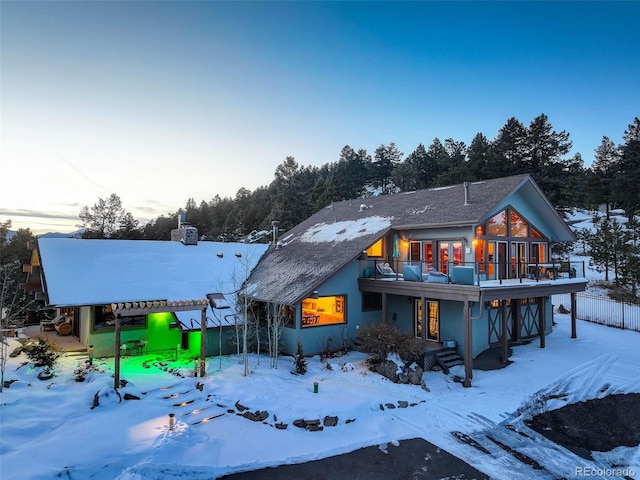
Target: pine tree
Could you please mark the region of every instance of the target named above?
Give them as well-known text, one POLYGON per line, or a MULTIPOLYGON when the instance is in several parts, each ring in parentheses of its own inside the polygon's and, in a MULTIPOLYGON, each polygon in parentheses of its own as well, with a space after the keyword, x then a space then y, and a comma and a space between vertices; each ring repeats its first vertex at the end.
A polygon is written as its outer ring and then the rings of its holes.
POLYGON ((499 131, 497 137, 492 141, 489 159, 487 166, 487 174, 486 178, 495 178, 518 173, 522 173, 526 158, 528 154, 528 133, 526 128, 516 117, 511 117, 499 131))
POLYGON ((596 149, 593 163, 592 164, 592 169, 594 176, 590 184, 590 194, 593 202, 597 204, 604 203, 606 208, 606 215, 610 218, 610 206, 614 198, 613 183, 618 166, 619 157, 618 150, 613 142, 607 136, 603 136, 601 143, 596 149))
POLYGON ((620 257, 619 278, 620 276, 619 284, 624 287, 628 288, 633 296, 636 297, 640 283, 640 223, 635 221, 631 221, 626 224, 625 233, 621 243, 622 251, 620 257))
POLYGON ((391 179, 394 168, 401 162, 403 153, 398 150, 394 142, 392 142, 388 145, 380 145, 375 152, 373 166, 375 175, 374 178, 375 186, 380 188, 382 194, 392 193, 394 189, 391 179))
POLYGON ((616 285, 620 285, 621 281, 619 269, 626 251, 626 245, 629 236, 624 227, 615 218, 610 219, 605 216, 600 217, 596 214, 593 222, 595 230, 588 240, 591 258, 590 263, 601 269, 605 274, 605 281, 609 281, 609 270, 613 268, 616 285))
POLYGON ((541 114, 532 121, 527 131, 527 153, 523 162, 523 172, 530 173, 554 206, 566 206, 566 200, 568 196, 566 190, 570 187, 568 182, 570 178, 567 171, 567 162, 561 158, 570 151, 572 144, 566 131, 556 132, 553 128, 545 114, 541 114))
POLYGON ((451 138, 447 138, 444 143, 444 149, 446 156, 443 157, 440 163, 440 168, 441 172, 436 179, 436 184, 441 186, 459 183, 469 179, 466 160, 467 148, 464 142, 455 141, 451 138))
POLYGON ((305 357, 304 358, 303 348, 302 344, 300 340, 298 340, 296 353, 294 359, 295 373, 302 375, 306 374, 307 370, 307 361, 305 357))
POLYGON ((415 150, 409 154, 403 162, 396 166, 392 175, 392 181, 400 190, 405 192, 425 188, 428 183, 429 173, 427 170, 427 153, 423 144, 419 144, 415 150))
POLYGON ((611 223, 609 217, 600 217, 596 214, 593 220, 593 224, 595 228, 594 232, 588 236, 587 242, 589 246, 590 260, 590 265, 595 266, 598 271, 604 271, 605 277, 605 281, 609 282, 609 271, 613 262, 611 253, 609 246, 612 241, 611 223))
POLYGON ((619 168, 615 183, 616 185, 616 197, 619 203, 625 211, 629 220, 632 220, 634 215, 640 210, 640 189, 637 188, 640 183, 640 119, 636 117, 633 123, 629 125, 623 136, 624 144, 620 146, 619 153, 619 168))
POLYGON ((467 151, 468 167, 468 171, 470 175, 470 180, 481 180, 486 179, 490 150, 490 144, 487 138, 481 133, 477 133, 473 139, 467 151))

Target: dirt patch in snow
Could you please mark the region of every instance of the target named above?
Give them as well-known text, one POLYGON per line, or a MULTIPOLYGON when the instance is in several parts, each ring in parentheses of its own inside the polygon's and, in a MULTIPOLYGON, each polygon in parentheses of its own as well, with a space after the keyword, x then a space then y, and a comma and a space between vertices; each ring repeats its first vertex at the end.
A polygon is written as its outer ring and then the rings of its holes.
POLYGON ((633 447, 640 444, 640 393, 632 394, 616 394, 597 399, 571 404, 561 408, 543 413, 534 417, 527 423, 529 427, 553 441, 581 456, 590 459, 592 451, 605 452, 621 446, 633 447))

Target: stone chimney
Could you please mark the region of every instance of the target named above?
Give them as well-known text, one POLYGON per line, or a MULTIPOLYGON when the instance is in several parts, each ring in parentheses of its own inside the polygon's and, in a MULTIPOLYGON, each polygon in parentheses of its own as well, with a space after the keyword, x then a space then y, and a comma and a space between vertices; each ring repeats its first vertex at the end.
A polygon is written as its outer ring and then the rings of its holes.
POLYGON ((198 242, 198 229, 186 222, 186 214, 179 214, 178 219, 178 228, 171 230, 171 241, 181 242, 184 245, 192 246, 196 246, 198 242))

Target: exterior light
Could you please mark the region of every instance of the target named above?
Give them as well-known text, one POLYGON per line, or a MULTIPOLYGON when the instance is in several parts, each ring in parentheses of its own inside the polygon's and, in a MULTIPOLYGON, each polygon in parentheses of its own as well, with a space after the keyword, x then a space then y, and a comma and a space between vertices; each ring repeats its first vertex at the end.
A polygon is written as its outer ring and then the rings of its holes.
POLYGON ((478 244, 478 240, 477 238, 473 238, 472 243, 473 247, 476 248, 478 244))
POLYGON ((88 348, 89 361, 89 365, 93 365, 94 346, 93 345, 89 345, 88 348))
POLYGON ((170 413, 169 415, 168 413, 169 421, 169 431, 173 431, 174 430, 175 420, 175 415, 174 413, 170 413))

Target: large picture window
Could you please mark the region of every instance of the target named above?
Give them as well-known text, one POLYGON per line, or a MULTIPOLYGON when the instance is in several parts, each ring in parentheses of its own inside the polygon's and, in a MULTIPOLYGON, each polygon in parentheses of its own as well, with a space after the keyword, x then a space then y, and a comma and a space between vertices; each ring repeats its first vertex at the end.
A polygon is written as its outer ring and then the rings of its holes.
POLYGON ((302 301, 302 328, 317 326, 339 324, 346 323, 346 295, 339 295, 337 296, 325 296, 317 298, 307 298, 302 301))

